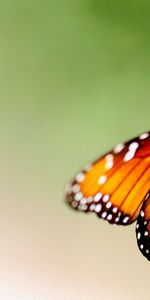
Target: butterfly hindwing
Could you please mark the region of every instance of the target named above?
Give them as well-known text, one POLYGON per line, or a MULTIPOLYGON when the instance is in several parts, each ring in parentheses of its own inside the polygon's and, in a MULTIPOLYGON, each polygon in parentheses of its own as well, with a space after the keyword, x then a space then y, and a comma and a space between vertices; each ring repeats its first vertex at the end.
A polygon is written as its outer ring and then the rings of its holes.
POLYGON ((137 243, 140 250, 143 255, 150 261, 150 192, 149 192, 146 197, 144 204, 143 204, 139 215, 137 219, 136 230, 137 243))

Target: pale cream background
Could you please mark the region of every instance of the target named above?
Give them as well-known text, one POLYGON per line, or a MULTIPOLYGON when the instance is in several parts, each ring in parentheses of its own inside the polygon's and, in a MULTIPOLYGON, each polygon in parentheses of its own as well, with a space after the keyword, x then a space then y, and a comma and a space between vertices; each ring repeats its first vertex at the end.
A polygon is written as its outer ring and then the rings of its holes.
POLYGON ((7 300, 121 300, 127 299, 150 300, 149 288, 150 266, 148 261, 141 255, 136 244, 135 225, 124 227, 111 226, 92 215, 78 214, 71 210, 64 204, 63 193, 65 184, 81 167, 118 143, 149 129, 150 93, 149 77, 150 63, 149 55, 150 51, 149 34, 150 34, 149 1, 107 1, 59 1, 13 1, 1 2, 0 16, 0 185, 0 299, 7 300))

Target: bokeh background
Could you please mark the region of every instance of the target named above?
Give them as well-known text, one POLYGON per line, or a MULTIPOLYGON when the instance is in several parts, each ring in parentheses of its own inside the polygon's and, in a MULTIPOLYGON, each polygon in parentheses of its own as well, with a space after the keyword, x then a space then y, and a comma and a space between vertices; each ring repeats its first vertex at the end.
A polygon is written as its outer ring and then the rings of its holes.
POLYGON ((117 143, 137 135, 149 129, 150 98, 150 4, 148 0, 99 1, 95 0, 55 0, 32 1, 8 0, 0 3, 0 164, 0 299, 5 300, 101 300, 149 299, 149 288, 150 266, 148 262, 140 253, 136 244, 135 225, 124 228, 110 225, 92 215, 78 214, 71 210, 64 204, 63 193, 65 184, 83 166, 111 148, 117 143))

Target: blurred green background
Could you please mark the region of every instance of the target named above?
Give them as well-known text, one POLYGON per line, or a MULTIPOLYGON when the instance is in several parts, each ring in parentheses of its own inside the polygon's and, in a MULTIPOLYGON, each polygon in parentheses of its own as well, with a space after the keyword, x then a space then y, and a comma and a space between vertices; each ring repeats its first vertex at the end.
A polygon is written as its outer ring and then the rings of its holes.
POLYGON ((149 130, 150 92, 149 76, 150 64, 150 4, 148 0, 99 1, 95 0, 59 1, 13 1, 1 1, 0 10, 0 135, 1 139, 0 156, 1 165, 0 172, 1 187, 0 192, 0 230, 1 238, 0 261, 1 266, 0 277, 0 297, 5 300, 62 300, 135 299, 149 299, 149 265, 137 248, 134 230, 134 225, 128 228, 119 228, 108 225, 94 217, 76 214, 64 206, 63 197, 64 185, 81 167, 118 143, 149 130))

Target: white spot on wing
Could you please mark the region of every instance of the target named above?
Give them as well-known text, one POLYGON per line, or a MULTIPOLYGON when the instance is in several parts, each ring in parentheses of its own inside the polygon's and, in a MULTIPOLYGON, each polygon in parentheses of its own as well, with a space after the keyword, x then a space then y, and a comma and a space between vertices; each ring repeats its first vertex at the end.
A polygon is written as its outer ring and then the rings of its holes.
POLYGON ((101 175, 98 180, 98 184, 101 185, 105 183, 107 179, 106 175, 101 175))
POLYGON ((106 159, 106 163, 105 166, 107 170, 111 169, 113 167, 114 161, 113 163, 114 156, 111 154, 107 154, 105 158, 106 159))
POLYGON ((129 151, 136 151, 139 146, 140 145, 136 142, 134 142, 130 144, 129 147, 129 151))
POLYGON ((129 151, 125 154, 124 159, 125 163, 126 162, 130 160, 134 157, 135 153, 135 151, 129 151))
POLYGON ((118 153, 122 151, 125 146, 123 143, 119 143, 121 144, 117 144, 114 148, 114 153, 118 153))
POLYGON ((129 218, 127 215, 123 220, 123 222, 124 224, 128 222, 129 218))
POLYGON ((112 218, 112 214, 110 214, 107 216, 107 220, 111 220, 112 218))
POLYGON ((74 198, 76 201, 80 201, 82 199, 83 195, 80 191, 79 193, 77 193, 74 197, 74 198))
POLYGON ((139 232, 138 232, 137 237, 138 241, 141 237, 141 233, 139 232))
POLYGON ((85 205, 87 202, 87 197, 86 199, 85 197, 81 199, 80 203, 81 205, 85 205))
POLYGON ((111 210, 115 213, 119 210, 117 209, 119 208, 115 207, 111 210))
POLYGON ((95 209, 96 204, 95 206, 95 204, 91 204, 90 209, 90 211, 94 211, 95 209))
POLYGON ((136 142, 134 142, 129 145, 129 150, 124 157, 124 161, 128 161, 132 159, 135 155, 135 153, 137 149, 139 146, 140 145, 136 142))
POLYGON ((94 201, 97 202, 101 199, 102 195, 103 194, 99 192, 99 193, 96 194, 94 198, 94 201))
POLYGON ((77 184, 76 184, 72 186, 72 190, 74 193, 78 193, 80 190, 80 186, 77 184))
POLYGON ((114 159, 114 158, 113 154, 108 154, 104 157, 107 158, 105 159, 109 161, 114 159))
POLYGON ((107 202, 109 200, 110 196, 111 195, 107 194, 103 196, 103 202, 107 202))
POLYGON ((140 217, 144 217, 144 211, 141 211, 140 215, 142 216, 140 217))
POLYGON ((115 220, 116 224, 119 220, 119 217, 118 216, 115 220))
POLYGON ((108 210, 111 206, 113 204, 109 201, 108 203, 107 201, 106 207, 108 210))
POLYGON ((97 204, 95 208, 95 212, 99 213, 101 210, 102 209, 102 205, 101 204, 97 204))
POLYGON ((92 164, 88 164, 84 166, 83 170, 87 172, 89 172, 92 168, 92 164))
POLYGON ((101 216, 103 218, 105 218, 107 215, 106 211, 105 213, 104 211, 101 216))
POLYGON ((113 161, 106 161, 106 162, 105 166, 107 170, 111 169, 113 166, 113 161))
POLYGON ((138 137, 142 140, 145 139, 149 137, 149 133, 147 132, 142 134, 138 137))
POLYGON ((82 211, 84 211, 89 207, 86 205, 79 205, 78 209, 82 211))
POLYGON ((93 197, 92 196, 87 198, 87 202, 90 203, 93 201, 93 197))
POLYGON ((78 173, 76 176, 76 180, 78 183, 83 182, 85 178, 85 174, 82 172, 78 173))

